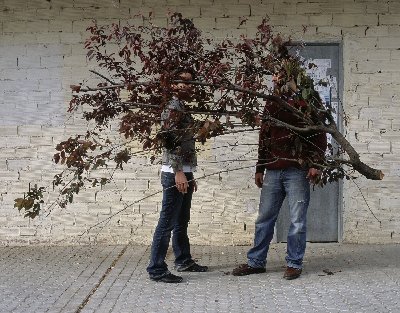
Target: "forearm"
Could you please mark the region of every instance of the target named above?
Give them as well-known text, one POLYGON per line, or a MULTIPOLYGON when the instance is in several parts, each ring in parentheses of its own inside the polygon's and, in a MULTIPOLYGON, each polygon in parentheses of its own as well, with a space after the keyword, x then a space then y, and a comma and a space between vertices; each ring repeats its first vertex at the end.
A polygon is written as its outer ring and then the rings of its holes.
POLYGON ((182 153, 181 127, 180 123, 184 114, 180 110, 179 102, 175 101, 171 101, 169 104, 167 109, 162 113, 161 118, 162 122, 161 123, 162 128, 161 129, 160 136, 169 165, 170 165, 175 173, 183 169, 181 151, 182 153))
POLYGON ((259 136, 258 157, 256 168, 256 173, 264 173, 267 160, 268 150, 269 149, 268 126, 264 123, 261 128, 259 136))
POLYGON ((324 158, 325 156, 325 152, 327 148, 327 138, 326 133, 320 133, 315 135, 314 144, 314 146, 318 148, 318 152, 321 158, 324 158))
POLYGON ((168 152, 169 154, 169 158, 171 167, 172 167, 174 173, 176 173, 180 171, 183 171, 183 164, 182 157, 179 152, 178 154, 175 150, 174 152, 168 152))

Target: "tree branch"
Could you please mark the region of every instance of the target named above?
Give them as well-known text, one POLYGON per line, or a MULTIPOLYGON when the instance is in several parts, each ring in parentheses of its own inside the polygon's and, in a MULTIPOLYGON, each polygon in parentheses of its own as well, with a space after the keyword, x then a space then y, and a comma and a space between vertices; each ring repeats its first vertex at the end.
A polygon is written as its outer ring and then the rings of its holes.
POLYGON ((105 76, 93 70, 88 70, 91 72, 101 77, 112 84, 113 85, 117 85, 117 84, 105 76))
POLYGON ((347 164, 351 164, 354 169, 367 178, 373 180, 382 180, 384 177, 384 173, 380 170, 372 168, 361 161, 359 155, 356 151, 343 135, 340 133, 335 124, 332 124, 327 127, 332 131, 329 132, 336 141, 349 156, 349 160, 346 161, 347 164))

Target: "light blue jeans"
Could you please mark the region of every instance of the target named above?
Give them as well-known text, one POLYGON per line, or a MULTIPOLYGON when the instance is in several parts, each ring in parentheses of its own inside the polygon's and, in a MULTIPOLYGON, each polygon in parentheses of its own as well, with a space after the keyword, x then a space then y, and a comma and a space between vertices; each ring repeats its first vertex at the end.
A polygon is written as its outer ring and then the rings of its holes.
POLYGON ((248 265, 255 268, 265 268, 270 243, 273 237, 275 224, 284 199, 287 195, 289 204, 290 218, 290 226, 287 239, 287 254, 286 258, 287 266, 301 269, 306 246, 306 218, 310 197, 310 185, 307 177, 307 170, 292 167, 282 170, 267 170, 265 175, 260 198, 259 213, 255 225, 255 229, 254 246, 248 252, 248 265))

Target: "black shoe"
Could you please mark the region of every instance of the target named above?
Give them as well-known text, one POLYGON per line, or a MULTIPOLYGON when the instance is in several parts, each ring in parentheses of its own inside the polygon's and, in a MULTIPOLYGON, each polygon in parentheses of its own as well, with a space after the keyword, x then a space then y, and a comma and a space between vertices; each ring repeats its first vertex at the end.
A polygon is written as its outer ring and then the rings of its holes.
POLYGON ((206 272, 208 271, 208 267, 206 266, 202 266, 194 262, 188 266, 176 266, 176 270, 179 272, 206 272))
POLYGON ((161 277, 155 277, 157 278, 150 277, 150 279, 157 282, 172 283, 178 283, 182 282, 183 278, 180 276, 173 275, 172 273, 169 273, 161 277))
POLYGON ((240 265, 232 271, 232 275, 235 276, 244 276, 254 274, 265 273, 267 269, 263 268, 254 268, 250 266, 247 264, 243 264, 241 265, 240 265))

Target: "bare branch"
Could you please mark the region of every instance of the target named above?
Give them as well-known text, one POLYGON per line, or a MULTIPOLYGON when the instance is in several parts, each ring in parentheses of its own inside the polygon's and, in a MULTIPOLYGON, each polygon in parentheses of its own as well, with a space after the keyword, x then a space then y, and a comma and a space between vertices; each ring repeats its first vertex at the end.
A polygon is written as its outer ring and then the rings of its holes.
POLYGON ((88 70, 91 72, 101 77, 113 85, 119 85, 117 84, 105 76, 93 70, 88 70))

